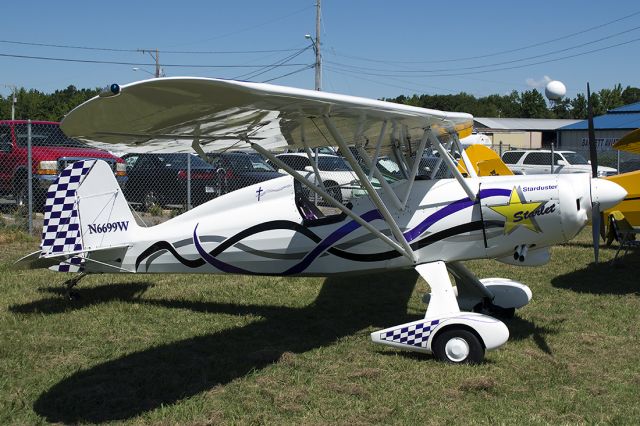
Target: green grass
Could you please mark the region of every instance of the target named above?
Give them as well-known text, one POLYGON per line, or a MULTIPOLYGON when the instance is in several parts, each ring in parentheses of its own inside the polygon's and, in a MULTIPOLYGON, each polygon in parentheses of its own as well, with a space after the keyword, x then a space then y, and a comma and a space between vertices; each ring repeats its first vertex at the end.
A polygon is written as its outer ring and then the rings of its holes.
MULTIPOLYGON (((534 300, 507 322, 512 337, 504 347, 489 354, 481 366, 455 366, 438 363, 429 356, 399 351, 370 343, 370 331, 420 318, 426 309, 420 300, 429 287, 410 272, 324 279, 308 279, 191 275, 107 275, 87 277, 79 286, 80 300, 68 303, 61 295, 65 275, 44 271, 12 271, 9 264, 37 247, 37 241, 14 233, 0 233, 0 424, 127 422, 135 424, 437 424, 490 423, 509 424, 640 423, 640 252, 628 255, 621 269, 605 263, 591 265, 590 230, 585 230, 576 242, 553 248, 550 264, 535 268, 512 267, 492 261, 473 261, 466 264, 481 277, 502 276, 522 281, 533 289, 534 300)), ((603 262, 613 257, 613 249, 601 249, 603 262)))

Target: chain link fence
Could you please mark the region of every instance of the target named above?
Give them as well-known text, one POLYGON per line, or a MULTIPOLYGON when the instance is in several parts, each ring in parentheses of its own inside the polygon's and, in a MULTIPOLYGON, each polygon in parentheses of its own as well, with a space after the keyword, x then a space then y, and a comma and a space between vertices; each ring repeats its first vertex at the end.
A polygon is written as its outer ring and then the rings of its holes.
MULTIPOLYGON (((303 152, 288 152, 274 153, 276 161, 270 161, 255 152, 229 152, 208 154, 206 160, 192 153, 162 153, 142 152, 112 153, 66 137, 56 122, 0 121, 0 227, 16 227, 37 235, 41 230, 47 190, 64 168, 76 161, 90 159, 101 159, 109 164, 139 224, 147 226, 158 224, 219 196, 252 185, 282 176, 285 171, 293 170, 318 185, 320 189, 343 205, 349 205, 355 198, 367 195, 362 184, 342 154, 326 147, 314 152, 311 159, 303 152)), ((318 218, 340 213, 338 206, 302 185, 295 184, 296 203, 303 218, 318 218)), ((372 174, 363 158, 355 149, 352 154, 362 167, 371 185, 376 189, 404 177, 397 162, 389 156, 380 155, 377 165, 378 172, 372 174)), ((600 154, 598 162, 624 172, 640 168, 640 156, 614 151, 600 154)), ((451 177, 440 158, 429 151, 424 154, 419 166, 419 172, 433 178, 451 177)), ((496 144, 490 147, 499 155, 510 151, 510 145, 496 144)), ((551 163, 551 155, 540 152, 545 158, 538 161, 551 163)), ((588 149, 577 152, 588 159, 588 149)))
MULTIPOLYGON (((311 164, 304 153, 277 153, 278 164, 272 163, 255 152, 235 152, 211 153, 205 160, 192 153, 164 153, 142 152, 114 153, 93 147, 80 141, 66 137, 56 122, 33 122, 28 121, 0 121, 0 227, 12 227, 25 230, 35 235, 41 231, 48 188, 68 165, 80 160, 99 159, 108 163, 139 224, 145 226, 151 226, 167 220, 221 195, 268 180, 283 176, 282 164, 292 168, 315 183, 345 206, 352 198, 365 195, 356 175, 345 160, 330 149, 317 154, 315 163, 311 164)), ((333 203, 297 184, 296 197, 310 201, 317 217, 339 212, 333 203)))
MULTIPOLYGON (((590 171, 590 151, 588 147, 573 148, 567 149, 543 149, 537 150, 521 149, 506 150, 500 155, 504 162, 515 171, 526 173, 529 168, 532 172, 538 169, 537 173, 547 172, 560 173, 574 173, 579 167, 590 171)), ((640 170, 640 155, 611 149, 612 150, 601 150, 597 152, 598 171, 601 176, 606 176, 640 170)))

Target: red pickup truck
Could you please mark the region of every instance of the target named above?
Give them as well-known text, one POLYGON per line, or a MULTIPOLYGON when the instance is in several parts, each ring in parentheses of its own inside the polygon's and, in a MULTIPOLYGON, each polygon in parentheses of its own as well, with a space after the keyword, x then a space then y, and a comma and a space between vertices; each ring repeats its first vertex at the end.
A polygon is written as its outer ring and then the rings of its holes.
MULTIPOLYGON (((32 121, 31 130, 32 161, 31 166, 32 173, 33 205, 35 210, 43 210, 47 189, 61 171, 73 162, 84 159, 101 159, 110 164, 119 183, 123 188, 127 179, 125 162, 120 158, 113 155, 106 151, 91 147, 80 141, 69 138, 63 133, 57 122, 32 121)), ((0 121, 0 195, 12 195, 18 205, 26 205, 28 198, 28 154, 27 150, 28 126, 27 121, 19 120, 0 121)))

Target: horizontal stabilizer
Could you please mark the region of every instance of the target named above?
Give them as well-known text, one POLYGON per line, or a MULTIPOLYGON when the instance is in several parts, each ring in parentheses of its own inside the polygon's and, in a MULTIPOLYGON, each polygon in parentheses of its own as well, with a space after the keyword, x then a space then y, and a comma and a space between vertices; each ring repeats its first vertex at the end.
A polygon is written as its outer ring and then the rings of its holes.
POLYGON ((41 251, 37 251, 25 256, 18 260, 12 265, 12 269, 17 270, 45 269, 59 264, 61 259, 67 256, 58 256, 51 258, 41 257, 41 251))

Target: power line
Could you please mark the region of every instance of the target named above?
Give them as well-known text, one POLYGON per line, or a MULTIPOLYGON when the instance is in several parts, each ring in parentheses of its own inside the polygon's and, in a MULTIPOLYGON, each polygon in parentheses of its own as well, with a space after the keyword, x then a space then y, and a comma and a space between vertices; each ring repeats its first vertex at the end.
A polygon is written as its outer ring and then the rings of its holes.
POLYGON ((487 54, 480 55, 476 56, 438 60, 424 61, 396 61, 380 60, 362 57, 346 55, 334 51, 334 55, 358 60, 370 62, 390 64, 423 64, 434 63, 457 62, 492 57, 524 50, 556 42, 589 32, 627 19, 639 15, 640 10, 620 18, 579 31, 544 41, 520 47, 487 54))
MULTIPOLYGON (((136 66, 155 66, 155 64, 143 63, 136 62, 116 61, 89 60, 51 57, 20 55, 0 53, 0 57, 6 57, 22 59, 30 59, 52 61, 82 63, 104 64, 136 66)), ((273 64, 249 65, 228 65, 230 64, 222 65, 187 64, 164 64, 163 62, 162 66, 165 67, 200 68, 261 68, 274 66, 273 64)), ((277 65, 277 67, 288 67, 306 65, 301 63, 295 63, 293 64, 285 64, 277 65)))
POLYGON ((405 75, 408 74, 425 73, 429 74, 439 72, 461 71, 494 67, 502 65, 506 65, 530 60, 561 53, 593 44, 609 39, 640 29, 640 25, 636 27, 594 40, 565 48, 545 53, 517 59, 490 64, 456 68, 424 70, 404 70, 382 69, 376 69, 342 64, 334 62, 328 61, 327 62, 356 70, 388 72, 392 72, 405 75))
MULTIPOLYGON (((636 38, 631 40, 603 47, 558 58, 555 58, 516 66, 496 68, 487 70, 482 70, 466 72, 457 72, 437 74, 428 74, 427 77, 440 77, 457 76, 478 74, 485 73, 515 69, 524 68, 535 65, 559 61, 581 56, 606 50, 640 41, 640 38, 636 38)), ((387 74, 368 72, 364 70, 355 71, 342 68, 343 71, 351 72, 383 77, 393 77, 398 74, 387 74)), ((342 66, 344 65, 338 64, 338 65, 342 66)))
POLYGON ((252 79, 256 77, 272 70, 280 66, 285 64, 296 57, 308 50, 312 46, 308 46, 299 50, 299 51, 280 60, 271 65, 266 66, 261 70, 256 70, 251 72, 234 78, 235 79, 248 79, 246 80, 252 79))
MULTIPOLYGON (((0 43, 31 46, 59 48, 94 51, 104 51, 117 52, 136 53, 142 49, 132 49, 110 48, 83 46, 72 45, 52 44, 32 42, 26 42, 11 40, 0 40, 0 43)), ((273 53, 295 51, 298 49, 279 49, 257 50, 235 51, 183 51, 159 50, 164 54, 245 54, 268 53, 273 53)))
POLYGON ((422 83, 408 81, 395 78, 390 78, 390 80, 397 81, 401 83, 416 85, 411 87, 395 84, 391 84, 388 80, 382 81, 374 79, 364 77, 359 73, 350 72, 342 70, 329 66, 327 66, 324 68, 332 72, 346 76, 352 77, 356 76, 358 79, 367 81, 375 83, 381 85, 396 88, 418 92, 425 89, 422 89, 426 87, 433 89, 441 90, 453 93, 457 92, 454 90, 439 87, 421 84, 422 83), (418 89, 417 86, 421 86, 422 88, 418 89))
POLYGON ((315 64, 311 64, 296 70, 295 70, 286 74, 266 80, 263 81, 263 83, 269 82, 286 77, 303 71, 314 68, 315 64))

